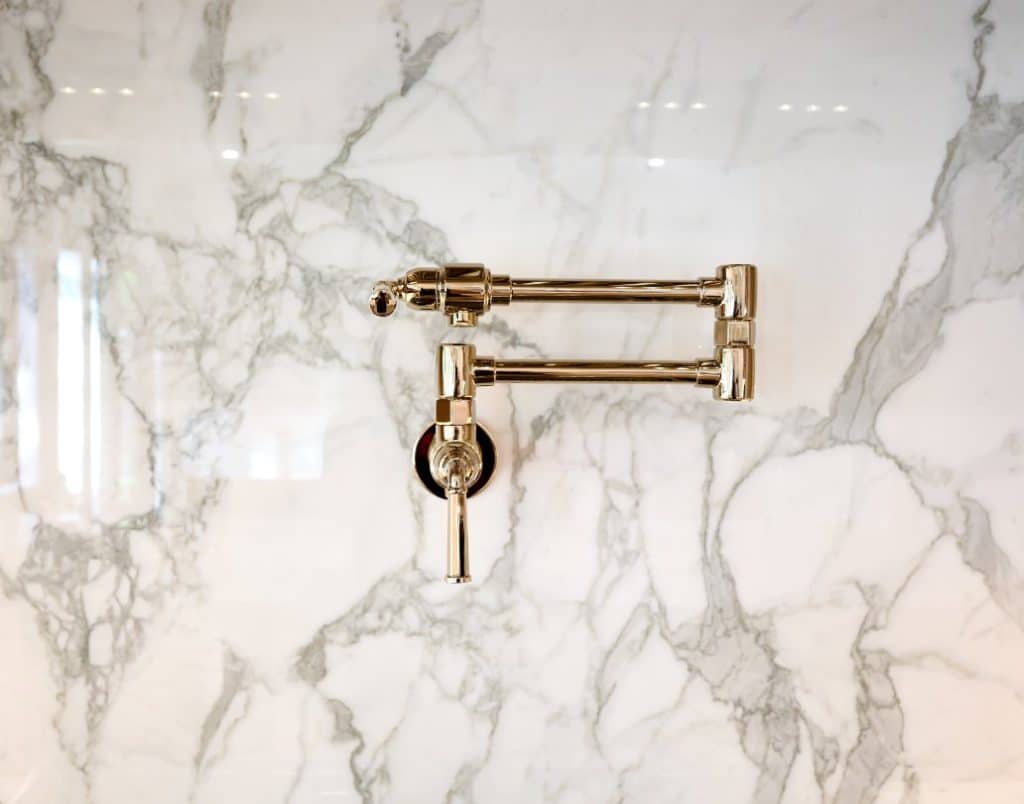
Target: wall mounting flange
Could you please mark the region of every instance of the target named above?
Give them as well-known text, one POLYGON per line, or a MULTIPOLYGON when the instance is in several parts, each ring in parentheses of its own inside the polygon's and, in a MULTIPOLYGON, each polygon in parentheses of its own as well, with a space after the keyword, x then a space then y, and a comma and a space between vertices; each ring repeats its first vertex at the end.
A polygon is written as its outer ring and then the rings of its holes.
MULTIPOLYGON (((430 493, 441 499, 446 499, 446 492, 443 486, 435 480, 431 472, 430 461, 430 450, 436 434, 436 426, 432 423, 424 431, 417 441, 414 451, 414 466, 416 474, 423 485, 430 493)), ((493 439, 482 425, 476 424, 476 436, 482 458, 482 464, 479 478, 468 488, 467 497, 472 497, 484 489, 492 478, 496 467, 497 452, 493 439)))

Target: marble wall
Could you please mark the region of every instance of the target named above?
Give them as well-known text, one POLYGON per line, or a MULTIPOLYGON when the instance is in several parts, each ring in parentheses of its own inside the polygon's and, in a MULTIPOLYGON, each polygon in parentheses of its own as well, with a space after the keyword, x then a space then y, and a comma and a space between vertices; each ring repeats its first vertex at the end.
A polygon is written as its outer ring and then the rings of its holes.
MULTIPOLYGON (((217 802, 1020 802, 1024 793, 1024 358, 1024 4, 1010 0, 825 1, 255 0, 4 0, 0 7, 0 792, 1 804, 217 802), (474 584, 443 585, 443 509, 410 475, 410 448, 432 414, 432 360, 443 322, 404 310, 382 322, 366 311, 368 287, 413 265, 482 260, 497 272, 524 276, 698 278, 725 261, 760 265, 758 400, 731 406, 689 387, 515 386, 482 391, 479 408, 502 453, 496 480, 472 505, 474 584)), ((710 352, 710 314, 685 308, 522 306, 498 311, 472 336, 483 352, 519 357, 692 358, 710 352)))

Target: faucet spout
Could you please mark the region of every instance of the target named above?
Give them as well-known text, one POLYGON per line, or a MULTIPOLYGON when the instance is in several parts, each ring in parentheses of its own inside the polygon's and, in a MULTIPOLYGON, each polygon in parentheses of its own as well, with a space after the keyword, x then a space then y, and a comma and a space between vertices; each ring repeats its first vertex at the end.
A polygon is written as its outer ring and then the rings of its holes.
POLYGON ((475 415, 475 386, 474 375, 475 347, 468 344, 444 344, 438 353, 438 394, 435 409, 435 430, 430 452, 430 471, 435 481, 444 488, 448 506, 447 564, 446 581, 450 583, 468 583, 471 579, 469 564, 468 492, 480 477, 483 467, 483 456, 478 442, 475 415))
POLYGON ((450 487, 446 490, 448 506, 448 529, 446 582, 454 584, 467 583, 471 581, 469 561, 469 538, 467 508, 467 488, 460 486, 455 488, 450 487))

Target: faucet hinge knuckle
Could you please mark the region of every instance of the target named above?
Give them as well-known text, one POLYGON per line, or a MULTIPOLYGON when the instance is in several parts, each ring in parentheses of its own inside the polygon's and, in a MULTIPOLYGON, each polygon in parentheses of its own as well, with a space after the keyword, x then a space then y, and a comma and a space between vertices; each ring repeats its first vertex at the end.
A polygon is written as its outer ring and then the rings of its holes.
POLYGON ((714 399, 724 401, 749 401, 754 396, 754 349, 745 346, 716 347, 716 361, 720 367, 720 380, 714 388, 714 399))
POLYGON ((496 359, 493 357, 478 357, 474 363, 473 373, 476 386, 482 387, 496 385, 496 359))
POLYGON ((717 267, 717 277, 722 283, 722 298, 716 310, 716 319, 747 320, 754 319, 756 312, 756 267, 748 264, 730 264, 717 267))

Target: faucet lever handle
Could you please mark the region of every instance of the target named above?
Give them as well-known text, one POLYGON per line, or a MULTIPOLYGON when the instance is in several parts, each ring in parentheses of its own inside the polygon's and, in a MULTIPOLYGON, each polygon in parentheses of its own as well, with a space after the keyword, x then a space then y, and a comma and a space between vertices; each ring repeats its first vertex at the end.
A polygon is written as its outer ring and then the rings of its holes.
MULTIPOLYGON (((447 536, 446 543, 447 569, 445 578, 448 583, 469 583, 471 579, 469 554, 468 499, 484 488, 492 477, 496 467, 496 449, 492 438, 480 424, 474 424, 472 434, 464 432, 459 440, 442 440, 436 423, 430 425, 417 440, 414 463, 416 473, 428 492, 447 501, 447 536)), ((445 436, 452 434, 441 428, 445 436)))
POLYGON ((447 583, 458 584, 470 582, 468 513, 467 496, 467 486, 456 483, 448 486, 446 490, 448 513, 447 568, 445 579, 447 583))
POLYGON ((433 442, 431 458, 431 470, 434 477, 444 488, 448 509, 447 562, 446 583, 467 583, 471 581, 469 566, 468 494, 471 487, 480 478, 483 466, 482 452, 476 442, 473 427, 465 440, 443 441, 438 439, 433 442))
POLYGON ((370 311, 375 315, 379 317, 386 317, 392 315, 395 311, 398 300, 398 295, 396 291, 395 283, 385 281, 375 282, 368 302, 370 311))

